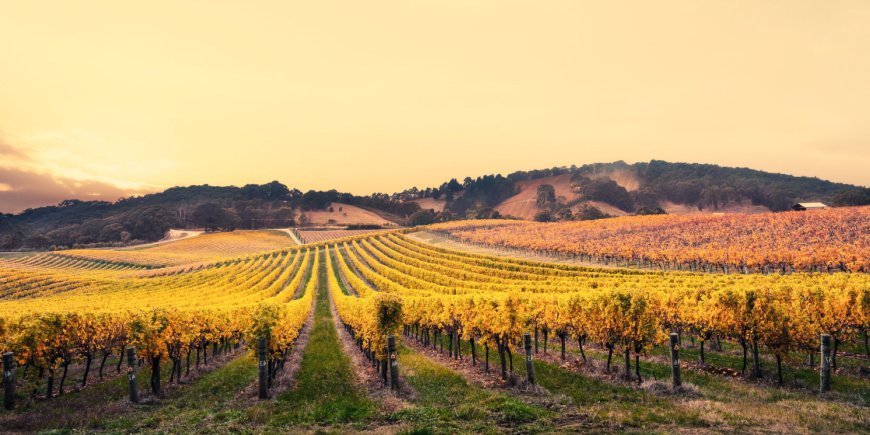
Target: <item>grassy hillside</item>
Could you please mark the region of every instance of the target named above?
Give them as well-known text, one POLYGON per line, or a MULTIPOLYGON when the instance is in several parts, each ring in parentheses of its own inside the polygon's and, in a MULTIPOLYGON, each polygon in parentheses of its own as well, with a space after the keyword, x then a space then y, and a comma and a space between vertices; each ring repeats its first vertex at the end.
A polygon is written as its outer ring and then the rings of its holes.
POLYGON ((654 160, 649 162, 630 164, 622 162, 604 163, 517 172, 504 176, 499 175, 465 179, 462 183, 455 179, 443 183, 440 187, 421 190, 413 189, 402 193, 407 199, 423 205, 438 205, 432 209, 441 214, 435 219, 511 217, 530 220, 542 212, 547 212, 552 220, 573 220, 600 217, 604 214, 614 216, 655 211, 676 214, 719 212, 759 212, 788 210, 795 202, 819 201, 831 205, 864 205, 870 202, 870 189, 811 177, 799 177, 744 168, 733 168, 707 164, 672 163, 654 160))

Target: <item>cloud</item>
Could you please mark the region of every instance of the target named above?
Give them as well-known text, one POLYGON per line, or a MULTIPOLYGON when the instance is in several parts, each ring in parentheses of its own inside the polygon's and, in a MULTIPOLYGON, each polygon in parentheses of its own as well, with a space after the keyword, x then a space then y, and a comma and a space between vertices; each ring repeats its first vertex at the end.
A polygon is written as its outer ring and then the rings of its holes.
POLYGON ((0 136, 0 213, 17 213, 29 208, 51 205, 55 205, 68 199, 113 201, 133 195, 150 193, 155 189, 123 187, 106 180, 97 180, 92 177, 81 177, 59 176, 42 162, 36 160, 26 152, 10 144, 0 136))
POLYGON ((53 205, 67 199, 94 200, 114 201, 121 198, 136 194, 142 194, 147 192, 123 189, 105 182, 90 180, 78 180, 56 177, 49 174, 33 172, 23 169, 0 167, 0 195, 0 212, 15 213, 31 208, 48 205, 53 205))
POLYGON ((17 160, 26 161, 31 161, 30 157, 25 153, 9 144, 0 136, 0 156, 2 156, 4 160, 10 157, 17 160))

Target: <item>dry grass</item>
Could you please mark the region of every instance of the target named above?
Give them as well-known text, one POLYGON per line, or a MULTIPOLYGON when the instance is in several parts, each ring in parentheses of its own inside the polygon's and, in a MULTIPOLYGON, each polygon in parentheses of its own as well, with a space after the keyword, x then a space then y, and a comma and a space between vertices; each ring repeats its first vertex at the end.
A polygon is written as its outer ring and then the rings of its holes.
POLYGON ((527 180, 518 182, 519 193, 507 199, 497 206, 496 210, 503 215, 508 215, 523 219, 530 220, 540 211, 536 204, 538 186, 548 184, 553 186, 557 197, 563 197, 568 201, 579 197, 572 192, 570 180, 572 174, 564 174, 559 176, 545 177, 533 180, 527 180))
POLYGON ((355 206, 336 202, 331 204, 333 211, 325 210, 304 211, 310 225, 344 225, 363 224, 386 225, 394 225, 396 224, 370 211, 355 206))
POLYGON ((411 202, 417 203, 423 210, 432 209, 438 212, 442 212, 446 204, 446 200, 443 198, 436 200, 430 197, 426 197, 428 198, 423 198, 411 200, 411 202))
POLYGON ((169 266, 200 262, 267 251, 295 245, 291 237, 284 232, 271 230, 239 230, 231 232, 203 234, 199 236, 135 249, 112 250, 98 249, 89 249, 58 252, 57 255, 67 255, 98 260, 121 262, 153 266, 169 266))

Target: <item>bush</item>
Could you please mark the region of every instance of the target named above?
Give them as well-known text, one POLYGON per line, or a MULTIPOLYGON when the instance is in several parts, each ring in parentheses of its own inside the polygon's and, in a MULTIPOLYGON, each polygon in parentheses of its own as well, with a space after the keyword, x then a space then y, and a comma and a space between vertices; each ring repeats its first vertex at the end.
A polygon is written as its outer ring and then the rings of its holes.
POLYGON ((576 218, 579 220, 594 220, 607 218, 611 216, 602 212, 601 210, 595 207, 587 205, 576 213, 576 218))
POLYGON ((413 226, 426 225, 434 223, 435 219, 435 215, 434 211, 430 209, 431 210, 424 210, 418 211, 414 213, 408 218, 407 223, 408 226, 413 226))
POLYGON ((535 215, 534 220, 538 222, 553 222, 556 220, 552 213, 551 213, 547 211, 541 211, 535 215))

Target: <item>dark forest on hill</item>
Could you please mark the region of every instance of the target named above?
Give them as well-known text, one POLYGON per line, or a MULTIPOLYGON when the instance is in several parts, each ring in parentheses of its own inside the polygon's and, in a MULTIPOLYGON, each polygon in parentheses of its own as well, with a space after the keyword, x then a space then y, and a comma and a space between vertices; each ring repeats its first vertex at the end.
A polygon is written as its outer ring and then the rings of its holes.
MULTIPOLYGON (((608 203, 628 213, 646 214, 659 212, 659 203, 666 201, 712 210, 724 204, 745 201, 782 212, 798 201, 821 201, 833 206, 870 205, 870 189, 811 177, 799 177, 744 168, 731 168, 708 164, 671 163, 655 160, 635 164, 618 162, 514 172, 507 175, 487 175, 446 181, 439 186, 420 189, 416 187, 392 194, 380 193, 362 196, 332 190, 303 192, 275 181, 261 185, 251 184, 240 187, 207 185, 169 188, 164 192, 122 199, 116 202, 67 200, 57 205, 29 209, 17 215, 0 214, 0 250, 67 248, 77 246, 102 246, 123 245, 159 240, 171 228, 205 228, 214 230, 251 229, 296 226, 299 213, 327 208, 331 202, 345 203, 395 216, 400 224, 417 225, 447 220, 503 217, 494 208, 518 192, 517 182, 571 173, 572 188, 585 199, 608 203), (630 192, 610 179, 590 176, 619 170, 633 174, 639 181, 639 189, 630 192), (445 199, 444 211, 423 210, 412 200, 421 198, 445 199)), ((587 209, 575 215, 564 214, 567 204, 556 204, 546 188, 539 192, 539 207, 547 211, 542 220, 606 218, 600 211, 587 209)))

